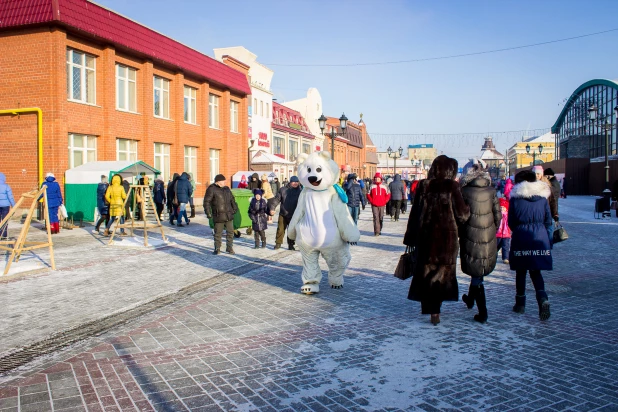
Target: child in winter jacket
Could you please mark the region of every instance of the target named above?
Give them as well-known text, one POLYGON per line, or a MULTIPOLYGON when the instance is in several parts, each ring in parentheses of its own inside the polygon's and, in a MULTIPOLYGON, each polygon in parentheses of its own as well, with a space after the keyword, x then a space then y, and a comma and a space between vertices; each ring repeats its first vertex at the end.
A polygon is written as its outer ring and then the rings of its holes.
POLYGON ((502 215, 502 219, 497 231, 496 237, 497 239, 497 251, 501 251, 499 250, 502 249, 502 259, 504 264, 509 264, 509 255, 511 239, 511 231, 508 225, 508 215, 509 201, 505 198, 500 198, 500 207, 502 215))
POLYGON ((259 248, 259 242, 261 238, 261 247, 266 248, 266 238, 265 231, 267 228, 270 212, 267 201, 263 197, 264 192, 260 189, 253 189, 254 197, 250 203, 248 213, 252 223, 252 228, 254 232, 255 245, 255 249, 259 248))

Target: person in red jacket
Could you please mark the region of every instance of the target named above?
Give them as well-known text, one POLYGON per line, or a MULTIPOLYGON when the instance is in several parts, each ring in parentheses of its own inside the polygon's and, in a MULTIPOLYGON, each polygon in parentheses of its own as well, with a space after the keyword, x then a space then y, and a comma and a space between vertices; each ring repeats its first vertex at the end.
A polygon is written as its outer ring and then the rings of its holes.
POLYGON ((374 177, 374 182, 371 186, 367 194, 367 199, 372 206, 374 229, 374 236, 380 236, 383 225, 383 220, 385 212, 385 207, 390 199, 390 194, 388 190, 388 186, 382 183, 381 173, 377 172, 374 177))

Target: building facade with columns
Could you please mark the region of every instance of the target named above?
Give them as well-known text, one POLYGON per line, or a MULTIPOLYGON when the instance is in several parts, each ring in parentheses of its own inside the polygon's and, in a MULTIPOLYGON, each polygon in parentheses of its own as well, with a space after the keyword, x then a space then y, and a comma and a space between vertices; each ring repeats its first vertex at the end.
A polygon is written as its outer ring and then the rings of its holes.
MULTIPOLYGON (((0 71, 4 79, 0 84, 0 108, 37 107, 43 112, 43 167, 45 172, 53 172, 60 183, 66 170, 91 161, 140 160, 156 167, 166 181, 175 172, 192 171, 197 181, 195 197, 199 202, 209 184, 219 172, 230 178, 235 171, 243 169, 247 162, 246 139, 248 127, 246 114, 248 109, 247 95, 251 93, 247 79, 248 67, 230 60, 220 62, 110 10, 85 0, 41 0, 35 8, 28 0, 14 0, 10 8, 0 8, 0 71)), ((0 164, 17 195, 39 185, 38 176, 36 113, 17 116, 0 116, 3 143, 0 153, 0 164)))

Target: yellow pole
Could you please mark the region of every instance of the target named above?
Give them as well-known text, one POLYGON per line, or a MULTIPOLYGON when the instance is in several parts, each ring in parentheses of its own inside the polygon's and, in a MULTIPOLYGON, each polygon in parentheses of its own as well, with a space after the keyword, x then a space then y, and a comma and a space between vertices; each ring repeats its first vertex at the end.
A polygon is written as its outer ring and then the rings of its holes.
POLYGON ((39 187, 43 182, 43 133, 42 110, 39 108, 19 108, 13 109, 0 110, 0 115, 17 115, 23 113, 37 113, 37 122, 38 144, 38 173, 39 187))

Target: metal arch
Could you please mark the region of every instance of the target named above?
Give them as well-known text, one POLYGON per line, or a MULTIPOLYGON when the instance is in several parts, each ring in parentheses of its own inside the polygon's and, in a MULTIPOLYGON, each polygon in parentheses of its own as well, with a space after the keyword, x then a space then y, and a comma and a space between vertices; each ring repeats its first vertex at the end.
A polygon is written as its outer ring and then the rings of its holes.
POLYGON ((569 98, 563 109, 551 129, 551 133, 558 134, 560 128, 563 122, 566 115, 571 108, 573 103, 585 90, 594 86, 607 86, 612 88, 618 90, 618 83, 612 80, 604 79, 594 79, 584 83, 575 90, 569 98))

